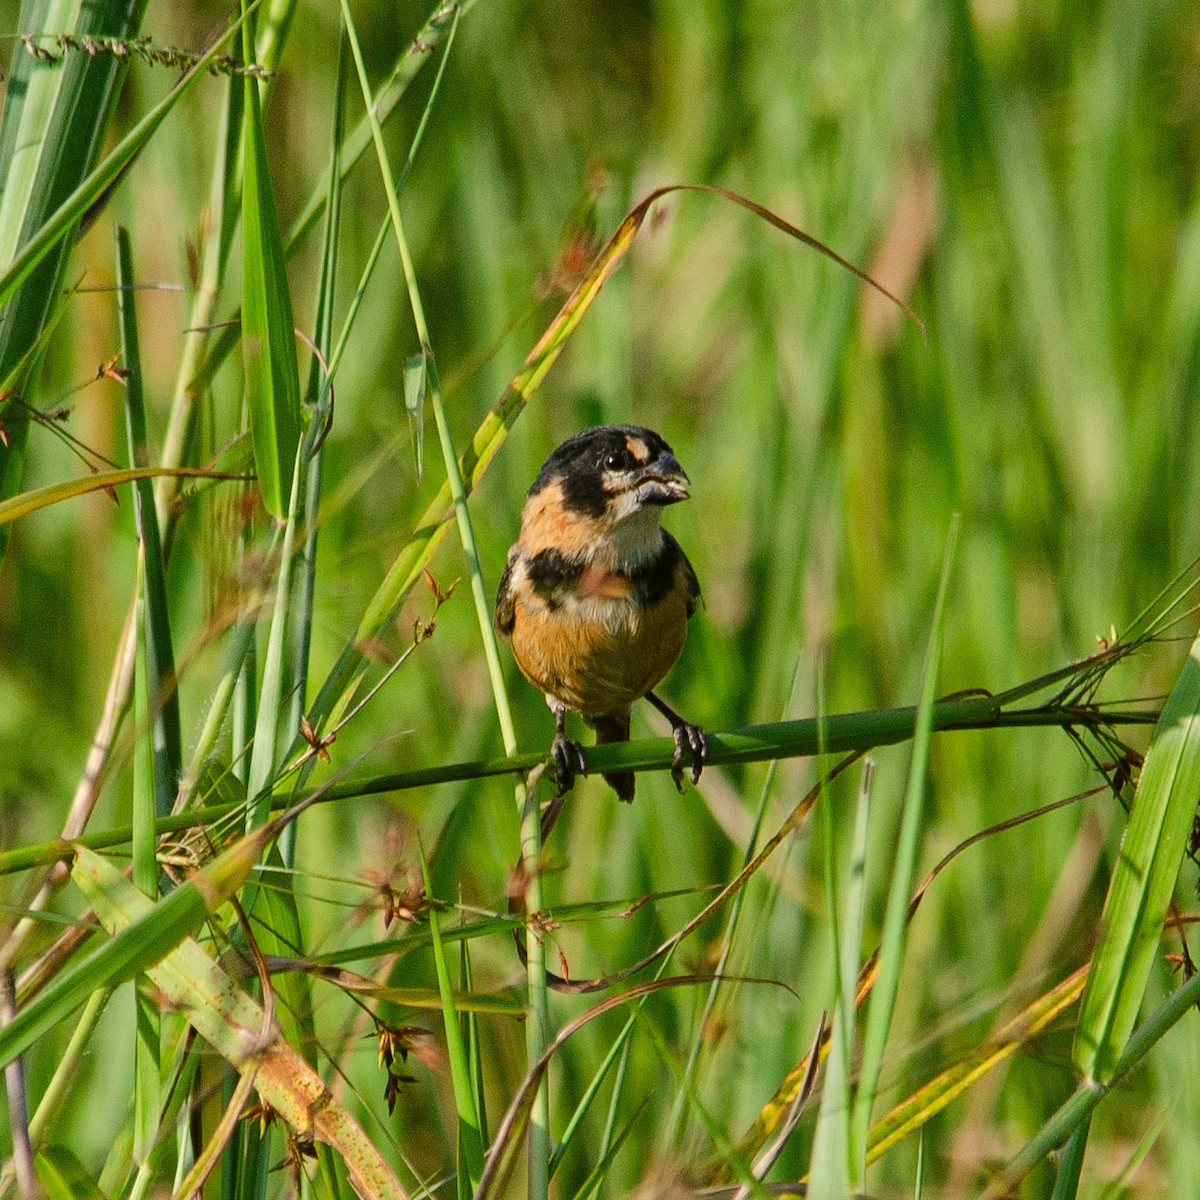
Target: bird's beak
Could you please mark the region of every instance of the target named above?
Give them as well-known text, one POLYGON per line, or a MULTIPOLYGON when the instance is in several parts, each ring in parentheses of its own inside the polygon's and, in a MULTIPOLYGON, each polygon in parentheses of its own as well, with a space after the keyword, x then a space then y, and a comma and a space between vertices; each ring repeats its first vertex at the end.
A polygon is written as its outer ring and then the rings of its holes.
POLYGON ((690 496, 686 486, 690 481, 680 464, 672 455, 663 454, 639 476, 636 491, 636 498, 641 505, 669 505, 686 499, 690 496))

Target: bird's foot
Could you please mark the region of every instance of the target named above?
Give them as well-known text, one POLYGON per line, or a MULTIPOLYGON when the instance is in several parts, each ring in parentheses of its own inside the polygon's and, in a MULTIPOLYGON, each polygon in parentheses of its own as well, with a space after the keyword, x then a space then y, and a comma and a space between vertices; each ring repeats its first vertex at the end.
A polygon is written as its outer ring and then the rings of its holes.
POLYGON ((551 755, 557 778, 557 786, 556 797, 560 797, 573 787, 577 773, 587 775, 587 768, 581 744, 567 737, 560 728, 556 733, 551 746, 551 755))
POLYGON ((707 756, 707 739, 701 727, 680 720, 673 728, 674 751, 671 774, 678 791, 682 794, 684 790, 683 779, 684 769, 683 765, 685 754, 691 754, 691 780, 694 786, 700 778, 707 756))
POLYGON ((702 728, 686 721, 669 705, 653 692, 648 692, 645 698, 668 719, 672 727, 675 750, 673 756, 671 774, 679 793, 683 793, 683 764, 685 756, 690 754, 692 763, 691 774, 693 786, 698 782, 707 758, 708 751, 707 740, 702 728))

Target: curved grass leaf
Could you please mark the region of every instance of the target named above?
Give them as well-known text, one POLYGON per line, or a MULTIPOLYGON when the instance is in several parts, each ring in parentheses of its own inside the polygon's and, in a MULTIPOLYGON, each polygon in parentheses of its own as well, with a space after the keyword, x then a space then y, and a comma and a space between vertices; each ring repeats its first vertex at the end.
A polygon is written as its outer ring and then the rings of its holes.
POLYGON ((109 491, 122 484, 163 476, 212 480, 244 479, 243 475, 193 468, 143 467, 98 472, 82 478, 50 484, 12 497, 0 503, 0 528, 30 514, 65 500, 97 491, 109 491))
MULTIPOLYGON (((758 204, 725 189, 696 184, 672 184, 654 190, 631 209, 579 281, 504 392, 482 422, 457 462, 465 498, 471 494, 512 428, 606 282, 619 265, 656 202, 677 191, 697 191, 712 194, 747 209, 797 241, 822 252, 895 302, 923 328, 923 323, 909 307, 860 270, 808 234, 758 204)), ((367 607, 353 641, 343 650, 315 700, 311 716, 314 729, 321 729, 365 664, 360 647, 371 643, 389 624, 416 583, 456 516, 450 482, 445 483, 431 502, 367 607)))
POLYGON ((1082 991, 1088 970, 1084 966, 1027 1007, 974 1049, 894 1108, 871 1128, 866 1161, 874 1161, 902 1139, 919 1129, 983 1076, 1009 1059, 1076 1001, 1082 991))

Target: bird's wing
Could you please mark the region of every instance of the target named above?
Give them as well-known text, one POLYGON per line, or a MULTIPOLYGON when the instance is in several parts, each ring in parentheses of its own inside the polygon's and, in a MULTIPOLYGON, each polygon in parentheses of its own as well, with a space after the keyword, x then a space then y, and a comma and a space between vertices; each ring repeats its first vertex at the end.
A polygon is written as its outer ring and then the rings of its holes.
POLYGON ((505 569, 498 587, 494 618, 494 624, 497 631, 504 636, 511 635, 515 617, 515 593, 512 587, 514 568, 520 556, 520 547, 514 544, 509 551, 505 569))
POLYGON ((687 594, 686 614, 690 620, 701 600, 701 588, 694 570, 686 554, 671 535, 667 535, 678 549, 680 560, 679 568, 682 574, 687 594))

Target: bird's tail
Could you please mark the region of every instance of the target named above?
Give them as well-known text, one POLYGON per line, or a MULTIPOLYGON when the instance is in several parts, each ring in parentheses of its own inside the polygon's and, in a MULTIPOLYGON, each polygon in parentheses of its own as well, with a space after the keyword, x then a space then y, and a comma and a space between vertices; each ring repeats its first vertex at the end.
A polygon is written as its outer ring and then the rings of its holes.
MULTIPOLYGON (((630 736, 631 720, 630 709, 590 719, 587 722, 596 733, 596 744, 600 745, 628 741, 630 736)), ((614 790, 621 801, 632 802, 635 792, 635 776, 633 772, 606 773, 603 778, 614 790)))

